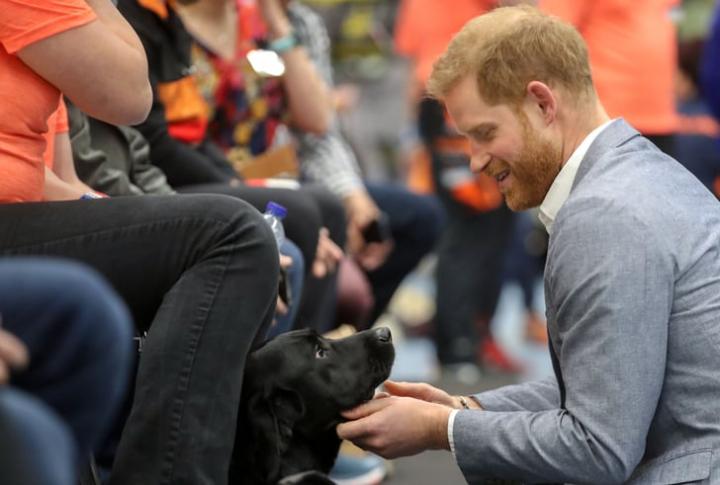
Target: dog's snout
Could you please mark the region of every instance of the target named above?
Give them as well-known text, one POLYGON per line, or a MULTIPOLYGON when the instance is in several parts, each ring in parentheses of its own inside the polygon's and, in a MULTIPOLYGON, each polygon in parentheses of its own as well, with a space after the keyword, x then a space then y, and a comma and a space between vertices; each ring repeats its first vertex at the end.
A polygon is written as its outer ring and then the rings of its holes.
POLYGON ((377 340, 383 343, 388 343, 392 341, 392 335, 390 329, 386 327, 380 327, 375 330, 375 333, 377 340))

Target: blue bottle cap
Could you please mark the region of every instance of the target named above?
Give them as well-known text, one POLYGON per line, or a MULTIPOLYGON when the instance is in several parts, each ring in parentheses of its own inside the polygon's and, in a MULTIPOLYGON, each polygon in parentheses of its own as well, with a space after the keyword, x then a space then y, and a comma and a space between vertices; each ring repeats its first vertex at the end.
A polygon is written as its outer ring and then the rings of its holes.
POLYGON ((284 219, 287 214, 287 209, 283 206, 275 202, 269 201, 266 206, 266 211, 280 219, 284 219))

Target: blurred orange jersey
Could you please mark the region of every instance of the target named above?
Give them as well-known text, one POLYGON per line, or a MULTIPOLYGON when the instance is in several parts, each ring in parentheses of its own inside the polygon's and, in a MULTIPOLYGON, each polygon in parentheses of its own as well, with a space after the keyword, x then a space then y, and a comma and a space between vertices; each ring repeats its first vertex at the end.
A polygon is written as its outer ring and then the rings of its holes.
MULTIPOLYGON (((95 19, 95 14, 84 0, 0 0, 0 202, 36 201, 41 199, 44 179, 44 169, 43 158, 46 147, 46 137, 53 137, 48 132, 48 119, 58 108, 61 94, 59 90, 37 75, 15 55, 18 51, 31 44, 56 34, 87 23, 95 19)), ((57 121, 53 119, 50 131, 55 132, 57 121)))
POLYGON ((538 5, 541 9, 574 25, 587 42, 593 78, 601 101, 611 117, 623 117, 644 134, 668 134, 674 132, 677 126, 674 92, 674 82, 677 62, 676 31, 671 16, 672 10, 680 0, 539 0, 538 5))
POLYGON ((415 60, 415 79, 424 85, 430 75, 434 61, 443 53, 452 38, 463 26, 469 20, 488 11, 496 5, 497 0, 453 0, 449 2, 442 0, 402 0, 397 18, 395 34, 396 49, 398 53, 415 60))

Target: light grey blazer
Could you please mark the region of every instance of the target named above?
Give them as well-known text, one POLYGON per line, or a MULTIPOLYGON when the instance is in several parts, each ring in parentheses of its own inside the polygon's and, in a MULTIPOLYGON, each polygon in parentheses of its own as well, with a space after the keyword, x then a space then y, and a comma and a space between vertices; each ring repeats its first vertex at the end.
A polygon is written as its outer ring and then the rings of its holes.
POLYGON ((486 411, 459 411, 454 422, 453 432, 457 461, 469 483, 476 484, 493 477, 539 483, 720 484, 720 202, 677 162, 666 156, 621 119, 608 126, 593 143, 580 166, 569 198, 557 215, 550 240, 545 279, 547 314, 556 377, 543 381, 512 386, 476 395, 486 411))

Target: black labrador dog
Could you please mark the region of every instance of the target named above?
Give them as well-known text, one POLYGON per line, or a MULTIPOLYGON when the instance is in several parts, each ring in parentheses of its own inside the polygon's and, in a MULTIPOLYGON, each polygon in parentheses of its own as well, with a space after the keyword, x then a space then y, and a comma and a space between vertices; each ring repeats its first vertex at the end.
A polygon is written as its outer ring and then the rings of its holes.
POLYGON ((340 443, 334 427, 343 420, 340 413, 371 399, 377 386, 388 378, 394 358, 394 349, 389 328, 380 328, 361 332, 339 340, 329 340, 310 330, 299 330, 283 334, 268 342, 250 354, 247 364, 230 481, 231 485, 308 484, 332 483, 325 476, 336 459, 340 443))

